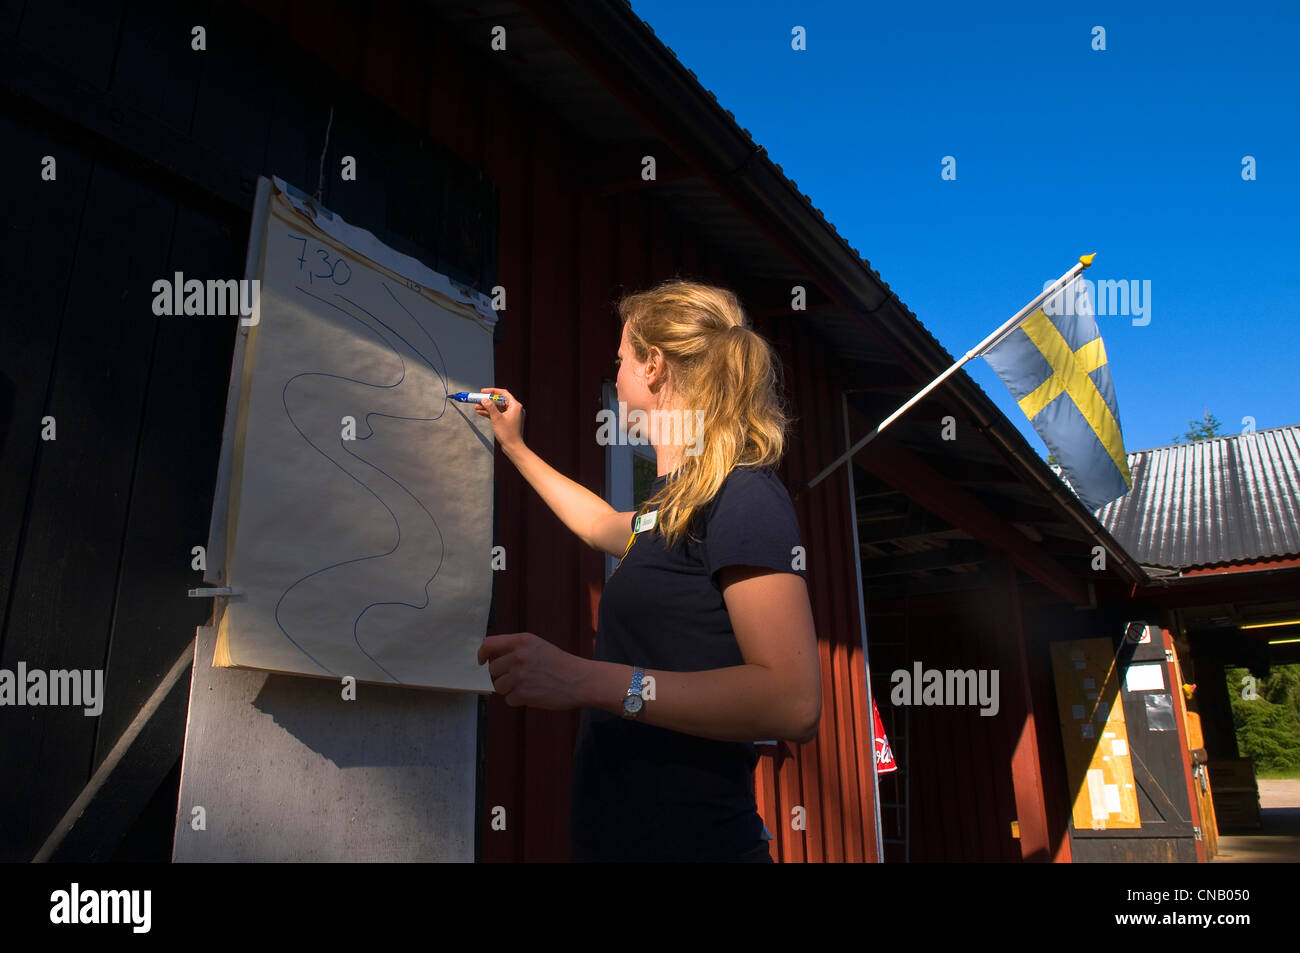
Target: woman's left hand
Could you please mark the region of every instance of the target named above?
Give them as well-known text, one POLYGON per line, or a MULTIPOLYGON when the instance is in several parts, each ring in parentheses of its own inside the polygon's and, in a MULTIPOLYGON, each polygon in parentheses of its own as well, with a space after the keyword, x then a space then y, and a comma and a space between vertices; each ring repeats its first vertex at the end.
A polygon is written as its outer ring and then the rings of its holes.
POLYGON ((479 664, 488 663, 495 691, 512 707, 526 706, 552 710, 566 710, 582 706, 584 701, 582 695, 584 677, 589 664, 587 660, 563 651, 551 643, 530 632, 486 636, 477 654, 479 664))

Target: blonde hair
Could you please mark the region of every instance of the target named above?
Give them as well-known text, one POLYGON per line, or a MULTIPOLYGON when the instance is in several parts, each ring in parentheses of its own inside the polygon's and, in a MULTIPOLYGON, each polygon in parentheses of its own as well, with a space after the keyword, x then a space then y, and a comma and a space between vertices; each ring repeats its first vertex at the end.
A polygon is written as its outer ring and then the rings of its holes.
POLYGON ((617 310, 627 330, 627 340, 638 361, 646 361, 652 346, 664 352, 675 401, 690 414, 703 410, 697 455, 684 453, 667 485, 643 504, 642 510, 658 504, 657 524, 669 549, 688 532, 695 515, 712 500, 735 466, 775 466, 783 458, 790 421, 781 391, 781 366, 771 345, 750 327, 737 298, 730 290, 678 279, 621 298, 617 310))

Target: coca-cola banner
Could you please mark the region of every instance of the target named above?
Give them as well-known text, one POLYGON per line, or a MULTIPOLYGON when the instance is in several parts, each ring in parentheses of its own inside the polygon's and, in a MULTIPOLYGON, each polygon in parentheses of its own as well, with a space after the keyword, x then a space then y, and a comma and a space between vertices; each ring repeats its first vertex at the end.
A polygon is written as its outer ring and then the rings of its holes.
POLYGON ((898 767, 888 740, 873 697, 872 701, 873 713, 873 740, 877 774, 880 775, 896 771, 898 767))

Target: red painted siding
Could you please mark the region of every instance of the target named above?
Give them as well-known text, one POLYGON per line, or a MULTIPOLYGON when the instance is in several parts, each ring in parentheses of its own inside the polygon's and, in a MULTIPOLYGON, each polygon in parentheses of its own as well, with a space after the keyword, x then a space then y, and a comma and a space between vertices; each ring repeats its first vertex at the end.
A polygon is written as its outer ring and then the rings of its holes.
MULTIPOLYGON (((578 144, 485 67, 483 58, 454 47, 436 30, 417 32, 402 21, 417 16, 416 8, 400 3, 376 4, 371 13, 340 2, 249 0, 258 10, 361 87, 384 100, 440 142, 483 170, 500 190, 499 281, 508 295, 493 384, 511 389, 528 408, 527 441, 552 466, 596 492, 604 492, 604 455, 592 437, 604 379, 611 377, 619 333, 612 307, 618 296, 675 274, 710 281, 744 292, 722 266, 725 251, 709 247, 667 215, 648 193, 636 191, 600 200, 585 194, 576 173, 578 144)), ((843 469, 797 502, 822 661, 823 712, 818 739, 806 745, 783 744, 763 755, 755 781, 760 810, 775 837, 773 856, 782 861, 859 861, 876 859, 871 752, 850 523, 847 472, 843 469), (792 830, 792 810, 806 809, 807 830, 792 830)), ((498 543, 506 548, 508 569, 497 576, 495 632, 534 631, 573 653, 591 654, 604 560, 568 533, 504 457, 497 456, 498 543)), ((578 714, 512 709, 493 697, 489 712, 485 805, 506 807, 507 829, 483 831, 484 861, 567 859, 569 774, 578 714)), ((755 322, 786 360, 787 388, 797 422, 781 474, 790 488, 813 475, 842 446, 841 381, 831 356, 792 320, 755 322)), ((781 301, 744 300, 751 310, 779 305, 781 301)))

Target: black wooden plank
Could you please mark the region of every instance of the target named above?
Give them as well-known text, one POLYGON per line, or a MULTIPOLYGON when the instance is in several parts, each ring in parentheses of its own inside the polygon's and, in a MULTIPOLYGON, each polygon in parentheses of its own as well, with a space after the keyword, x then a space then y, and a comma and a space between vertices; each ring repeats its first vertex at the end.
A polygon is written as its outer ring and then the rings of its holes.
POLYGON ((194 112, 201 65, 208 52, 193 50, 191 30, 210 21, 210 3, 193 0, 182 5, 168 0, 132 0, 125 13, 118 50, 109 89, 118 99, 184 133, 189 132, 194 112))
POLYGON ((1191 835, 1192 822, 1181 758, 1182 754, 1177 731, 1153 731, 1149 729, 1144 697, 1154 692, 1135 692, 1123 691, 1122 697, 1142 829, 1148 833, 1157 832, 1170 836, 1191 835))
POLYGON ((186 646, 183 663, 168 673, 150 712, 145 714, 110 762, 92 778, 87 800, 80 802, 62 818, 42 852, 41 860, 55 862, 99 862, 109 860, 150 807, 160 784, 171 786, 171 810, 160 817, 155 814, 152 821, 165 835, 166 849, 159 851, 153 859, 164 862, 170 859, 170 847, 174 830, 179 779, 166 780, 183 753, 194 647, 186 646))
POLYGON ((218 5, 209 18, 209 50, 182 61, 202 74, 194 99, 193 138, 180 134, 189 102, 190 79, 173 77, 176 60, 163 67, 145 63, 172 29, 133 7, 126 16, 112 92, 98 92, 32 53, 0 43, 0 80, 16 93, 57 114, 57 120, 92 132, 245 209, 251 204, 254 173, 277 174, 310 193, 316 190, 330 106, 336 111, 326 163, 324 204, 376 234, 383 242, 485 292, 492 286, 482 275, 495 272, 497 209, 496 189, 481 173, 419 133, 391 108, 346 85, 327 66, 250 12, 218 5), (355 155, 360 168, 357 182, 339 180, 340 158, 355 155), (176 88, 162 100, 144 91, 151 85, 176 88))
MULTIPOLYGON (((319 176, 320 156, 329 119, 330 101, 321 94, 321 80, 315 72, 287 63, 276 80, 276 86, 272 100, 269 133, 261 168, 264 175, 278 177, 310 194, 315 192, 319 176)), ((336 159, 334 169, 337 175, 338 164, 336 159)))
POLYGON ((457 281, 479 287, 482 278, 484 251, 481 241, 483 237, 482 226, 486 211, 483 204, 486 197, 479 175, 457 163, 452 164, 442 163, 442 180, 439 185, 442 194, 437 222, 439 256, 441 261, 441 270, 457 281))
POLYGON ((171 861, 174 838, 182 759, 178 757, 133 826, 126 834, 110 859, 114 863, 167 863, 171 861))
POLYGON ((213 5, 206 27, 207 49, 201 56, 201 76, 191 131, 194 142, 224 155, 232 164, 243 169, 260 169, 264 157, 275 87, 277 49, 263 22, 254 13, 236 4, 219 3, 213 5))
POLYGON ((19 123, 0 117, 0 140, 7 146, 0 153, 0 177, 14 187, 3 190, 3 230, 0 236, 0 511, 0 648, 3 652, 3 634, 34 463, 41 442, 40 432, 63 311, 65 289, 72 270, 78 230, 90 174, 90 160, 19 123), (55 156, 57 177, 52 183, 40 179, 42 156, 55 156))
MULTIPOLYGON (((195 639, 195 628, 210 621, 212 600, 187 597, 187 588, 205 585, 200 570, 191 569, 192 547, 206 545, 222 431, 237 317, 171 316, 160 319, 149 372, 144 418, 133 477, 106 676, 112 686, 99 725, 94 762, 97 768, 168 671, 177 654, 195 639)), ((183 207, 178 210, 165 275, 181 272, 186 278, 213 279, 242 278, 248 221, 220 221, 183 207)))
MULTIPOLYGON (((326 161, 323 200, 327 208, 343 216, 346 221, 370 231, 383 241, 396 247, 388 221, 390 202, 401 196, 389 176, 395 165, 394 154, 389 148, 391 134, 376 117, 374 107, 367 108, 363 100, 336 91, 331 97, 335 110, 326 161), (357 177, 355 181, 340 181, 341 158, 352 155, 357 161, 357 177)), ((314 175, 304 189, 310 193, 316 191, 317 181, 314 175)), ((321 143, 325 131, 321 128, 321 143)))
MULTIPOLYGON (((454 154, 425 137, 416 135, 405 120, 387 108, 377 108, 373 101, 340 91, 331 96, 337 102, 326 162, 324 204, 351 223, 367 229, 390 246, 459 281, 487 293, 493 285, 496 269, 497 193, 490 181, 454 154), (357 181, 342 181, 339 177, 340 161, 347 154, 357 158, 357 181)), ((314 171, 306 191, 315 191, 316 175, 314 171)))
POLYGON ((0 109, 24 117, 61 141, 78 142, 84 150, 98 151, 104 145, 119 165, 139 167, 155 164, 175 179, 174 187, 192 195, 191 204, 229 203, 238 208, 251 209, 256 183, 255 164, 246 172, 231 164, 225 152, 199 147, 186 135, 118 99, 110 93, 93 89, 74 75, 11 42, 0 40, 0 109))
MULTIPOLYGON (((1192 819, 1183 764, 1184 756, 1178 730, 1150 730, 1145 707, 1145 697, 1156 694, 1167 694, 1181 690, 1179 686, 1170 684, 1173 668, 1166 662, 1162 635, 1157 627, 1150 642, 1136 644, 1125 642, 1119 653, 1119 663, 1124 666, 1157 664, 1162 668, 1165 687, 1161 692, 1141 691, 1123 693, 1123 702, 1143 829, 1154 828, 1171 836, 1191 833, 1192 819)), ((1131 618, 1141 619, 1140 614, 1134 613, 1131 618)))
POLYGON ((1131 838, 1088 839, 1076 838, 1071 841, 1072 863, 1160 863, 1164 864, 1181 863, 1197 863, 1195 841, 1190 838, 1137 837, 1131 838))
MULTIPOLYGON (((482 254, 482 272, 474 286, 490 296, 492 287, 498 283, 500 240, 500 201, 498 188, 484 173, 479 172, 481 203, 479 229, 474 239, 482 254)), ((506 315, 501 313, 498 317, 497 331, 504 330, 506 315)))
MULTIPOLYGON (((403 252, 419 258, 435 270, 442 271, 438 247, 443 191, 449 176, 444 155, 427 140, 408 128, 390 127, 390 156, 393 166, 386 176, 394 187, 389 195, 388 224, 394 237, 408 243, 403 252)), ((466 182, 462 177, 453 184, 464 189, 466 182)))
POLYGON ((0 35, 11 37, 17 34, 27 0, 0 0, 0 35))
MULTIPOLYGON (((95 64, 69 68, 61 54, 46 56, 51 20, 26 31, 43 53, 33 54, 0 37, 0 97, 23 122, 56 140, 65 178, 78 151, 109 160, 96 168, 82 237, 75 250, 33 237, 26 247, 30 295, 60 304, 75 260, 66 309, 56 308, 42 324, 47 349, 23 364, 29 375, 44 376, 43 403, 24 410, 25 386, 12 374, 0 379, 0 448, 20 502, 7 557, 0 548, 0 579, 11 597, 9 619, 0 619, 0 667, 107 668, 105 713, 96 721, 70 709, 0 709, 0 764, 18 765, 0 780, 0 858, 24 859, 39 846, 161 676, 170 638, 187 640, 212 607, 183 593, 200 575, 189 569, 189 550, 206 536, 234 321, 165 317, 155 339, 151 283, 177 269, 199 278, 239 275, 247 220, 220 237, 213 222, 252 202, 252 171, 275 172, 312 193, 330 104, 338 106, 328 156, 325 204, 401 251, 487 291, 495 271, 497 202, 491 185, 388 108, 344 83, 332 71, 247 10, 223 6, 210 17, 208 53, 199 54, 196 87, 167 43, 180 15, 152 0, 132 5, 124 19, 110 93, 85 78, 95 64), (22 416, 55 413, 61 441, 43 446, 27 433, 27 464, 11 468, 22 416), (339 181, 339 157, 351 153, 361 162, 358 183, 339 181), (173 226, 170 200, 206 210, 173 226), (216 275, 204 269, 224 245, 232 256, 216 275), (194 117, 187 134, 185 114, 192 95, 194 117), (174 228, 177 248, 167 254, 174 228)), ((74 233, 67 209, 55 202, 46 225, 74 233)), ((2 162, 18 164, 20 182, 24 151, 10 149, 2 162)), ((40 208, 7 217, 7 223, 32 220, 40 208)), ((24 259, 5 245, 8 270, 24 259)), ((82 180, 90 180, 88 161, 81 159, 82 180)))
MULTIPOLYGON (((148 367, 157 321, 151 310, 151 282, 164 275, 175 210, 173 204, 156 192, 101 164, 93 168, 46 408, 57 421, 57 440, 43 442, 38 451, 26 527, 6 627, 0 666, 13 670, 21 660, 30 669, 102 669, 106 656, 148 367)), ((75 707, 0 707, 0 764, 5 765, 0 822, 0 852, 6 860, 30 857, 90 777, 96 720, 75 707)), ((117 690, 106 679, 104 693, 117 690)))
POLYGON ((485 175, 418 129, 392 107, 351 86, 319 58, 301 49, 281 28, 265 25, 281 71, 273 80, 277 84, 264 174, 277 174, 312 195, 320 185, 320 158, 331 105, 335 111, 325 163, 322 203, 348 221, 370 231, 387 244, 468 285, 488 291, 496 279, 497 190, 485 175), (357 181, 341 180, 341 159, 347 154, 357 159, 357 181))
POLYGON ((27 4, 18 34, 20 44, 99 90, 105 90, 108 86, 124 4, 123 0, 35 0, 27 4))

